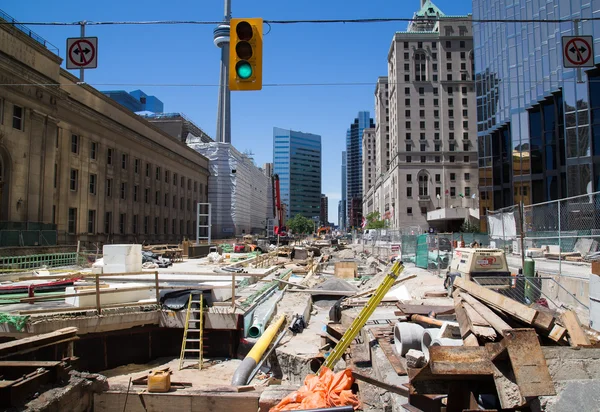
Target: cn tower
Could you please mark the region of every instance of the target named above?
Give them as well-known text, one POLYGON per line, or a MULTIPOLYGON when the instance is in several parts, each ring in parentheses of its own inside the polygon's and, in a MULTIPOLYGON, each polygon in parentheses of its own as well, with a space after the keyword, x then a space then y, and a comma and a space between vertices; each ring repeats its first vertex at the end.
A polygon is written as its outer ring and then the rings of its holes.
POLYGON ((231 0, 224 0, 224 16, 223 23, 216 27, 213 32, 214 38, 214 44, 221 49, 221 60, 219 89, 217 119, 216 136, 215 140, 218 142, 231 143, 231 122, 230 101, 229 78, 229 55, 230 33, 231 5, 231 0))

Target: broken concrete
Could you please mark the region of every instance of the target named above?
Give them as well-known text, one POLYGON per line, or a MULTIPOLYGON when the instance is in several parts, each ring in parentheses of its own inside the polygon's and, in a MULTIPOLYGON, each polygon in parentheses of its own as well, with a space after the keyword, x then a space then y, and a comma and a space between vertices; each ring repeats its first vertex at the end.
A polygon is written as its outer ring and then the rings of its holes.
POLYGON ((426 362, 425 354, 422 351, 411 349, 406 353, 405 357, 407 362, 407 366, 411 368, 420 368, 424 366, 426 362))

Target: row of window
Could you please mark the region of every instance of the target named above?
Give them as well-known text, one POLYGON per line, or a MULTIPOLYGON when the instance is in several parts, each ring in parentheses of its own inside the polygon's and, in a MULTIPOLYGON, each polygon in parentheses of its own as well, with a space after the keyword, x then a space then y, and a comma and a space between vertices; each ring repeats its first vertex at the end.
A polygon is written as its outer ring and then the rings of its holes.
MULTIPOLYGON (((454 99, 452 98, 448 98, 447 101, 447 106, 450 107, 454 107, 454 99)), ((419 106, 421 107, 425 107, 425 98, 419 98, 419 106)), ((462 106, 466 107, 468 106, 468 102, 467 98, 462 98, 461 100, 462 106)), ((439 99, 437 98, 433 98, 433 106, 435 107, 439 107, 439 99)), ((405 106, 410 107, 411 105, 411 99, 409 98, 405 98, 405 106)), ((463 115, 466 111, 466 109, 463 109, 463 115)), ((424 117, 423 115, 420 117, 424 117)))
MULTIPOLYGON (((455 125, 453 120, 449 120, 451 121, 448 121, 448 128, 449 130, 453 130, 455 129, 455 125)), ((411 121, 406 121, 405 124, 405 129, 410 130, 412 129, 411 121)), ((434 129, 439 130, 440 128, 440 122, 438 121, 434 121, 433 123, 434 129)), ((419 124, 420 129, 426 129, 426 122, 424 121, 420 121, 419 124)), ((468 121, 464 120, 462 124, 463 129, 468 129, 469 125, 468 126, 468 121)))
MULTIPOLYGON (((191 235, 195 233, 196 225, 196 221, 188 220, 187 221, 175 219, 170 219, 164 218, 162 222, 162 233, 160 233, 160 218, 154 216, 152 234, 184 234, 191 235), (177 226, 179 226, 179 230, 177 233, 177 226), (185 233, 184 230, 184 222, 185 224, 185 233)), ((143 217, 143 222, 140 222, 140 215, 133 215, 132 222, 132 232, 129 233, 127 229, 127 213, 119 213, 118 232, 120 234, 150 234, 150 230, 151 217, 147 215, 143 217)), ((68 208, 68 219, 67 230, 69 234, 76 234, 77 228, 77 220, 78 208, 68 208)), ((87 223, 87 233, 93 234, 97 233, 97 210, 88 210, 87 223)), ((106 212, 104 219, 104 233, 109 234, 113 233, 113 212, 106 212)), ((53 212, 56 210, 54 206, 53 212)))
MULTIPOLYGON (((435 174, 435 182, 437 183, 441 183, 441 174, 435 174)), ((406 177, 406 182, 408 183, 412 183, 412 174, 407 174, 406 177)), ((450 180, 455 182, 456 178, 456 173, 450 173, 450 180)), ((466 181, 470 181, 470 173, 464 173, 464 180, 466 181)), ((420 178, 424 175, 420 175, 419 178, 420 178)))
MULTIPOLYGON (((416 69, 415 81, 427 82, 427 75, 425 70, 422 66, 416 69)), ((467 72, 462 72, 460 76, 460 81, 467 81, 472 80, 467 72)), ((446 81, 457 81, 451 73, 447 73, 446 76, 446 81)), ((438 74, 432 74, 432 82, 436 82, 440 81, 438 74)), ((410 74, 404 74, 404 82, 411 82, 411 78, 410 74)))
MULTIPOLYGON (((453 132, 449 132, 448 135, 448 139, 450 140, 454 140, 455 138, 455 133, 453 132)), ((408 131, 405 135, 405 139, 407 140, 411 140, 412 136, 413 135, 409 132, 408 131)), ((463 140, 468 140, 469 138, 469 133, 467 132, 463 132, 463 140)), ((434 140, 440 140, 440 135, 437 131, 434 134, 434 140)), ((426 133, 421 132, 420 135, 420 140, 425 140, 426 138, 426 133)))
MULTIPOLYGON (((419 186, 419 196, 428 196, 428 188, 425 186, 419 186)), ((471 197, 471 187, 464 187, 464 193, 460 193, 461 197, 471 197)), ((446 194, 452 198, 456 197, 456 187, 452 186, 446 194)), ((413 195, 413 188, 409 186, 410 187, 406 187, 406 196, 411 199, 413 195)), ((441 187, 435 187, 435 192, 436 199, 439 195, 441 198, 441 187)))
MULTIPOLYGON (((427 163, 427 156, 420 156, 420 163, 427 163)), ((449 163, 455 163, 456 161, 456 157, 454 156, 449 156, 449 163)), ((441 157, 439 156, 435 156, 434 158, 434 162, 437 163, 441 163, 441 157)), ((465 156, 464 155, 463 160, 466 164, 470 162, 470 156, 465 156)), ((406 163, 412 163, 412 157, 410 156, 406 156, 406 163)))
MULTIPOLYGON (((456 87, 457 93, 460 89, 460 92, 464 95, 466 95, 470 88, 470 91, 474 91, 472 87, 462 86, 460 88, 456 87)), ((447 89, 447 94, 449 95, 453 95, 454 93, 454 87, 452 86, 448 86, 447 89)), ((437 87, 433 87, 432 90, 434 96, 440 95, 439 94, 439 88, 437 87)), ((420 87, 419 86, 418 91, 421 96, 425 95, 425 87, 420 87)), ((405 87, 405 95, 410 96, 411 92, 411 87, 405 87)))
MULTIPOLYGON (((452 152, 456 151, 457 147, 455 143, 450 143, 448 147, 448 151, 452 152)), ((469 151, 470 147, 470 143, 469 142, 465 142, 464 144, 463 142, 463 151, 469 151)), ((420 146, 420 151, 422 152, 426 152, 427 150, 427 144, 425 143, 421 143, 420 146)), ((434 152, 440 152, 441 150, 441 144, 434 144, 434 152)), ((406 152, 408 152, 412 151, 412 146, 414 146, 410 143, 407 143, 405 149, 406 147, 406 152)))
MULTIPOLYGON (((448 117, 450 118, 454 118, 454 110, 452 109, 448 109, 448 117)), ((405 113, 405 117, 410 119, 411 115, 411 110, 406 108, 405 113)), ((439 118, 439 110, 435 109, 434 111, 433 109, 433 115, 435 118, 439 118)), ((425 118, 425 110, 423 109, 419 111, 419 115, 421 118, 425 118)), ((462 116, 464 117, 468 117, 468 110, 463 108, 462 112, 462 116)), ((433 99, 436 100, 438 99, 433 99)))
MULTIPOLYGON (((76 154, 80 154, 81 137, 76 134, 71 134, 71 153, 76 154)), ((89 154, 91 160, 97 160, 99 151, 99 143, 90 140, 89 154)), ((173 173, 172 178, 172 183, 175 187, 179 183, 182 188, 185 188, 186 178, 183 176, 179 177, 177 173, 173 173)), ((106 157, 106 165, 114 165, 115 159, 115 149, 107 148, 106 157)), ((128 154, 122 152, 120 160, 122 170, 128 170, 130 163, 130 159, 128 154)), ((142 167, 142 161, 138 158, 134 158, 133 166, 135 174, 140 174, 142 167)), ((197 192, 198 188, 198 182, 187 179, 187 189, 192 191, 192 185, 194 192, 197 192)), ((154 175, 156 180, 161 180, 163 176, 162 169, 160 166, 156 166, 154 175)), ((151 177, 152 163, 145 163, 145 177, 151 177)), ((164 179, 165 183, 169 183, 171 180, 171 172, 168 170, 164 170, 164 179)), ((58 138, 57 140, 57 148, 58 146, 58 138)))
MULTIPOLYGON (((452 48, 452 41, 449 40, 445 42, 446 49, 447 48, 452 48)), ((466 46, 466 42, 464 41, 459 41, 459 47, 461 48, 465 48, 466 46)), ((418 42, 417 43, 417 48, 422 50, 424 42, 420 41, 418 42)), ((437 49, 437 42, 431 42, 431 48, 435 50, 437 49)), ((407 50, 409 49, 409 42, 404 42, 404 49, 407 50)), ((463 35, 462 33, 461 36, 463 35)))

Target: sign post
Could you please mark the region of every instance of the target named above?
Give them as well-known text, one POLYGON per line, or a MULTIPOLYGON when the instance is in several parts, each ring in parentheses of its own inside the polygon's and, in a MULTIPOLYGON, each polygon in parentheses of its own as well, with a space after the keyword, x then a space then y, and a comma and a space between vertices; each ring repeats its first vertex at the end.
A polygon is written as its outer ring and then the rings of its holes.
POLYGON ((70 70, 75 69, 80 69, 80 81, 84 82, 84 70, 97 68, 97 58, 98 52, 97 45, 98 41, 97 37, 83 37, 85 30, 85 22, 82 21, 81 28, 82 37, 76 38, 67 38, 67 59, 66 68, 70 70))
POLYGON ((562 36, 562 43, 563 65, 566 68, 577 68, 577 83, 583 83, 581 69, 584 67, 594 67, 593 36, 579 36, 579 20, 574 20, 574 36, 562 36))

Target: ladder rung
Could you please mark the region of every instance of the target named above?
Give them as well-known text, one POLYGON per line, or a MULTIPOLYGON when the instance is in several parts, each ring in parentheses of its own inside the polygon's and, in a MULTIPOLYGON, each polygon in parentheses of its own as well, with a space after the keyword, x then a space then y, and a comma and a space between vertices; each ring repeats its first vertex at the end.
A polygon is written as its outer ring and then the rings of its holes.
POLYGON ((191 301, 192 305, 193 304, 195 303, 196 304, 200 304, 203 302, 199 301, 191 301))
POLYGON ((190 312, 195 313, 200 313, 204 311, 197 309, 196 309, 191 309, 190 312))
POLYGON ((198 349, 184 349, 184 352, 199 352, 204 350, 198 349))
POLYGON ((186 342, 199 342, 202 340, 198 339, 186 339, 186 342))
POLYGON ((187 329, 187 332, 200 332, 200 329, 187 329))

